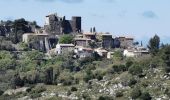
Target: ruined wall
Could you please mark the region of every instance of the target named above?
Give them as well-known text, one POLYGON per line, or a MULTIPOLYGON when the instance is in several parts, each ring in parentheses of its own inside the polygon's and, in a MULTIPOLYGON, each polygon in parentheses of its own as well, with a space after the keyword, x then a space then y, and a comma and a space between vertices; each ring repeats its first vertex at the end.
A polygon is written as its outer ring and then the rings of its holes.
POLYGON ((73 33, 80 33, 81 31, 81 17, 72 17, 72 20, 66 20, 64 15, 64 17, 58 17, 57 15, 53 14, 52 15, 46 16, 46 23, 44 27, 46 32, 49 34, 59 35, 73 33))

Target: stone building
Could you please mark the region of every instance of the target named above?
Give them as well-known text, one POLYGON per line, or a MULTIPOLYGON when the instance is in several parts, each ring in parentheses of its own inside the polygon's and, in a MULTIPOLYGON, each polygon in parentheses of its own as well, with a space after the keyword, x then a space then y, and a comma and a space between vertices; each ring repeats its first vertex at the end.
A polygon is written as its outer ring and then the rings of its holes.
POLYGON ((97 52, 101 57, 107 58, 107 55, 108 51, 104 49, 100 48, 98 48, 93 51, 97 52))
POLYGON ((46 33, 51 34, 59 35, 73 33, 80 33, 81 31, 81 17, 75 16, 73 16, 71 20, 66 20, 65 15, 64 17, 60 17, 56 14, 52 14, 47 16, 46 16, 44 28, 46 32, 46 33))
POLYGON ((66 54, 70 52, 74 51, 74 47, 76 47, 72 44, 57 44, 56 47, 55 51, 57 55, 58 54, 66 54))
POLYGON ((74 41, 75 39, 75 44, 76 46, 89 47, 91 42, 91 39, 83 38, 75 38, 74 41))
POLYGON ((45 52, 48 52, 50 49, 55 48, 56 45, 58 41, 57 37, 51 36, 47 34, 40 34, 30 33, 27 33, 23 34, 23 42, 29 44, 30 48, 45 52))
POLYGON ((137 47, 133 48, 126 49, 123 51, 123 55, 126 57, 138 57, 142 56, 147 55, 149 54, 149 50, 147 48, 143 47, 137 47))
POLYGON ((135 38, 129 37, 118 37, 118 39, 120 42, 120 47, 122 48, 126 48, 133 47, 134 39, 135 38))
POLYGON ((102 47, 106 49, 110 49, 113 48, 114 44, 113 43, 114 41, 111 34, 104 34, 100 35, 102 36, 102 47))
POLYGON ((96 33, 83 33, 83 37, 88 39, 95 40, 96 38, 96 33))
POLYGON ((93 49, 89 48, 82 47, 80 46, 76 46, 74 50, 75 55, 76 53, 76 58, 81 58, 92 57, 94 52, 93 49))

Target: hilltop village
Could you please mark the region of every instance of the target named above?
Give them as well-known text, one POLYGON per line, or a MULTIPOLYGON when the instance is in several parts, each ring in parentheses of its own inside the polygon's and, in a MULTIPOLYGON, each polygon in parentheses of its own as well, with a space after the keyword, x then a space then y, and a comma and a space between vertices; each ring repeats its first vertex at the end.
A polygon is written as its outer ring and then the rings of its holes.
POLYGON ((56 14, 52 14, 45 16, 45 24, 42 26, 37 25, 36 21, 31 22, 26 20, 23 18, 14 20, 0 21, 0 100, 153 100, 170 100, 170 44, 160 44, 160 39, 158 35, 151 37, 147 44, 147 48, 143 46, 143 42, 137 42, 132 36, 116 36, 112 33, 104 32, 98 32, 95 27, 91 27, 88 32, 83 31, 82 24, 83 19, 79 16, 74 16, 69 20, 64 16, 61 17, 56 14))
POLYGON ((125 36, 114 37, 109 33, 97 33, 95 27, 94 27, 90 29, 89 28, 90 32, 83 32, 81 26, 81 17, 73 16, 71 20, 67 20, 65 16, 64 17, 60 17, 55 14, 53 14, 46 16, 45 24, 44 27, 39 27, 34 29, 32 33, 24 33, 22 37, 23 41, 23 42, 28 44, 34 49, 39 50, 43 52, 45 52, 49 55, 57 55, 70 52, 74 52, 75 53, 75 57, 82 58, 94 56, 93 55, 94 52, 98 53, 101 57, 104 57, 110 59, 112 56, 116 48, 120 48, 121 49, 124 56, 131 57, 136 57, 148 54, 149 52, 147 49, 142 46, 142 44, 136 43, 134 42, 134 38, 132 37, 123 37, 125 36), (62 36, 72 36, 73 40, 68 43, 60 43, 59 41, 62 36), (35 44, 30 44, 33 43, 35 44))

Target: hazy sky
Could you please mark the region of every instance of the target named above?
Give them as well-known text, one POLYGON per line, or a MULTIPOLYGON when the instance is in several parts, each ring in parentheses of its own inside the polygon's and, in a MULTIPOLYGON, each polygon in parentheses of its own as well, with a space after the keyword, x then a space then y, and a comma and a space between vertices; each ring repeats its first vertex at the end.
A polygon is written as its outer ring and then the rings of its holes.
POLYGON ((169 11, 170 7, 170 0, 0 0, 0 20, 6 20, 10 19, 11 20, 22 17, 26 19, 31 21, 35 20, 39 23, 37 24, 43 25, 45 16, 51 13, 57 13, 61 16, 66 16, 66 19, 71 19, 71 16, 82 16, 82 27, 84 31, 89 31, 91 27, 95 26, 97 31, 100 32, 109 32, 116 36, 121 35, 129 35, 134 37, 138 40, 145 40, 145 41, 155 34, 157 34, 161 37, 162 41, 170 43, 170 15, 169 11))

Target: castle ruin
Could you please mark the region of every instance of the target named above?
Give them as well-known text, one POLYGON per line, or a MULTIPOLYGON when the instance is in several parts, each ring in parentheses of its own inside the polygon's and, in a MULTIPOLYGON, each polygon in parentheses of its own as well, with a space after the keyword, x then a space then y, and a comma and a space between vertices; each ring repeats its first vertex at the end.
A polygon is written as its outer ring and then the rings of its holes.
POLYGON ((72 33, 81 33, 81 17, 75 16, 73 16, 71 20, 66 20, 65 15, 64 17, 60 17, 56 14, 52 14, 47 16, 46 17, 44 28, 46 33, 54 35, 60 35, 72 33))

